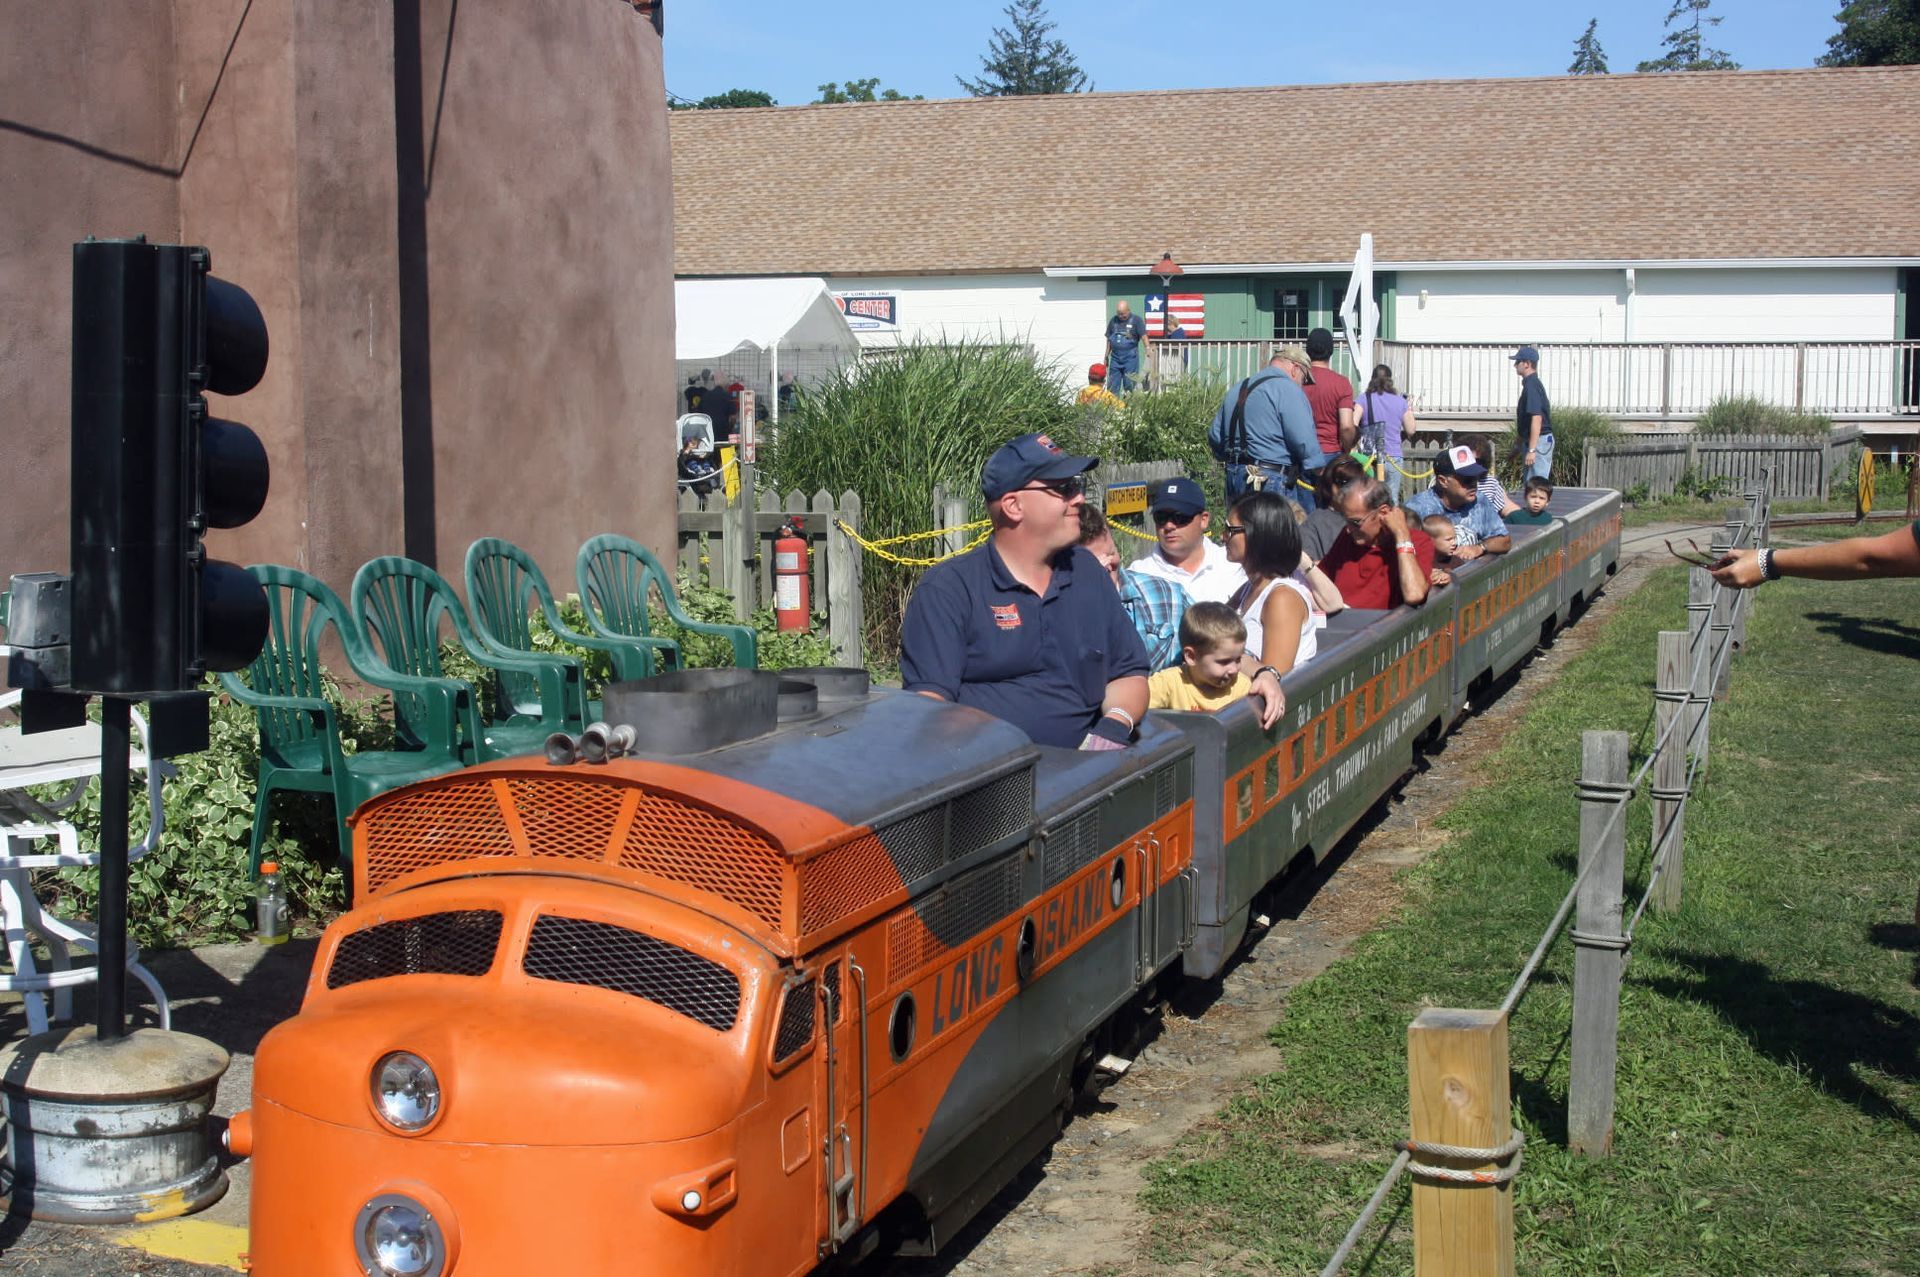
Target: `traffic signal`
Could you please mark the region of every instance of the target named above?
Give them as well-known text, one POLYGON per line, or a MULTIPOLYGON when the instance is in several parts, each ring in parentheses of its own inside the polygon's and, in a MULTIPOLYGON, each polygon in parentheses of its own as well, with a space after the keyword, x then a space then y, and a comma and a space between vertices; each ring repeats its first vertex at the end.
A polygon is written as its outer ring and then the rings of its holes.
POLYGON ((139 240, 90 240, 74 245, 72 371, 71 562, 72 579, 71 662, 74 691, 134 697, 195 689, 208 671, 240 669, 255 659, 265 641, 269 614, 263 589, 243 568, 206 558, 201 539, 206 529, 240 527, 261 512, 270 479, 266 450, 250 428, 209 416, 204 394, 241 395, 258 383, 266 367, 269 339, 258 307, 245 291, 209 275, 210 257, 205 248, 150 244, 139 240))

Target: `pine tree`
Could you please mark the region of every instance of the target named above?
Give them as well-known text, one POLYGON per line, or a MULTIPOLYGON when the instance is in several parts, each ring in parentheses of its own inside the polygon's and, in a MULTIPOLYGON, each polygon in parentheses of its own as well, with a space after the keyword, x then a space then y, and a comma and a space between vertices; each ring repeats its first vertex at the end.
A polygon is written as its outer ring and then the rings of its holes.
POLYGON ((1008 96, 1081 92, 1091 86, 1063 40, 1046 38, 1056 25, 1046 17, 1041 0, 1014 0, 1004 11, 1012 23, 1012 29, 994 28, 987 55, 982 57, 983 76, 975 82, 956 76, 960 86, 973 96, 1008 96))
POLYGON ((1706 14, 1712 0, 1675 0, 1666 19, 1668 31, 1662 42, 1667 51, 1661 58, 1639 62, 1636 71, 1653 72, 1740 69, 1725 51, 1705 46, 1703 27, 1720 25, 1723 18, 1706 14), (1673 25, 1684 15, 1690 15, 1690 19, 1683 27, 1673 25))
POLYGON ((1582 36, 1577 39, 1575 57, 1568 69, 1569 75, 1605 75, 1609 73, 1605 52, 1597 39, 1597 18, 1592 18, 1582 36))
POLYGON ((1816 60, 1822 66, 1880 66, 1920 64, 1920 0, 1849 0, 1835 17, 1842 29, 1828 40, 1828 52, 1816 60))

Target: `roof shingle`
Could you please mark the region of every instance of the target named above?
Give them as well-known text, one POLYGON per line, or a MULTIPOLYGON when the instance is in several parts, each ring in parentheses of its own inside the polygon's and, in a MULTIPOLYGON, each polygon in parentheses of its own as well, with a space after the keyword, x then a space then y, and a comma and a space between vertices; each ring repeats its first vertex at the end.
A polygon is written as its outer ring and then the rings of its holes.
POLYGON ((1572 260, 1920 256, 1920 66, 1451 81, 990 98, 672 113, 676 275, 953 273, 1152 261, 1169 248, 1180 263, 1343 262, 1370 229, 1379 261, 1572 260), (1335 153, 1361 157, 1357 166, 1332 163, 1335 153), (1298 141, 1318 137, 1307 159, 1298 141))

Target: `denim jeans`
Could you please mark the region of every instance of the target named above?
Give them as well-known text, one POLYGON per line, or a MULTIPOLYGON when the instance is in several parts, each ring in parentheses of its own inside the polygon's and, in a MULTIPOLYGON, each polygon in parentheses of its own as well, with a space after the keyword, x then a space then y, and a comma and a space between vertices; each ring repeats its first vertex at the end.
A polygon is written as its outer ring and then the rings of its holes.
POLYGON ((1405 464, 1404 457, 1392 457, 1383 453, 1382 458, 1385 472, 1383 477, 1388 486, 1393 504, 1400 505, 1400 496, 1403 476, 1398 468, 1405 464))
POLYGON ((1554 447, 1554 436, 1549 432, 1543 432, 1538 439, 1535 451, 1535 460, 1527 469, 1527 477, 1551 478, 1554 447))
POLYGON ((1137 365, 1133 363, 1123 364, 1116 358, 1109 366, 1105 387, 1110 391, 1120 393, 1131 390, 1133 386, 1133 375, 1137 370, 1137 365))

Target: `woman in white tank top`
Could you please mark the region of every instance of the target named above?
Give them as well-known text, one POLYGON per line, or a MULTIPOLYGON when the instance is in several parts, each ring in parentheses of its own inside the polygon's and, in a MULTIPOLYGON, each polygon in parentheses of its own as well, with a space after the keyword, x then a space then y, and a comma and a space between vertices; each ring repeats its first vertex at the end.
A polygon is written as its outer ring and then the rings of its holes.
POLYGON ((1311 592, 1294 575, 1303 553, 1298 529, 1287 501, 1276 493, 1261 491, 1247 495, 1231 509, 1225 530, 1228 558, 1245 569, 1248 581, 1229 602, 1242 616, 1249 634, 1241 670, 1250 675, 1263 666, 1272 666, 1283 673, 1311 659, 1317 651, 1317 629, 1311 592))

